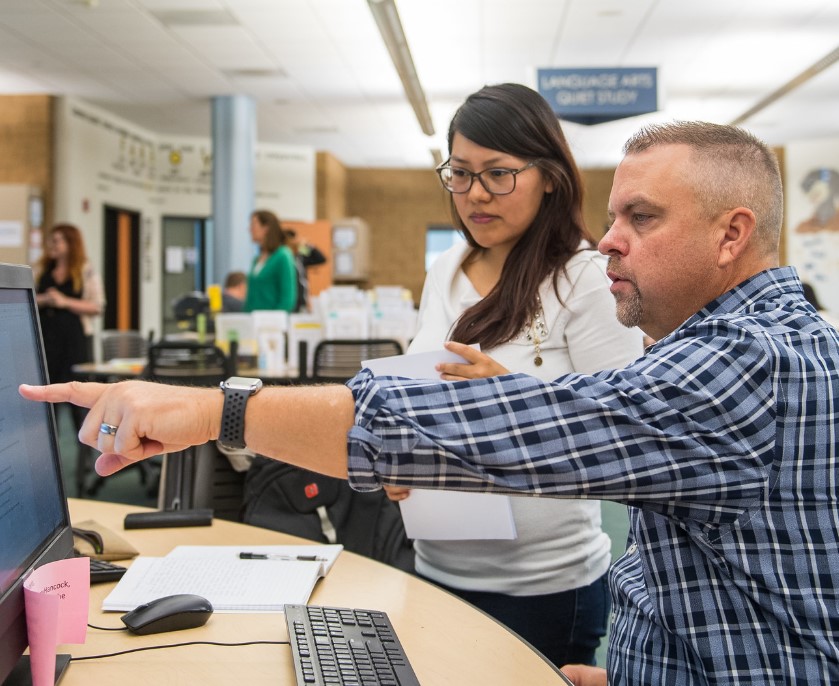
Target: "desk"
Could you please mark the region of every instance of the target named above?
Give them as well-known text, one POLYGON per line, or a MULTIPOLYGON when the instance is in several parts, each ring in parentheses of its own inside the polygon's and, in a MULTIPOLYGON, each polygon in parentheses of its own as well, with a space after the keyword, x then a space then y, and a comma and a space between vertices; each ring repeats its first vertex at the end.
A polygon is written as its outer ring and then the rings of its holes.
MULTIPOLYGON (((472 606, 422 580, 370 559, 343 551, 327 577, 319 581, 310 600, 311 604, 380 609, 388 613, 422 686, 513 686, 533 684, 561 686, 564 682, 551 665, 514 634, 472 606)), ((160 684, 214 686, 235 684, 292 686, 296 684, 289 645, 240 647, 194 646, 140 652, 99 660, 72 662, 61 684, 67 686, 116 683, 126 686, 160 684)), ((97 501, 69 499, 72 522, 92 519, 122 534, 145 555, 163 556, 178 544, 211 545, 254 545, 299 544, 302 539, 255 527, 217 520, 209 527, 122 531, 123 515, 141 508, 97 501)), ((60 646, 59 651, 78 656, 114 652, 135 647, 197 641, 242 642, 252 640, 288 640, 282 614, 214 614, 204 627, 187 631, 140 636, 89 629, 86 644, 60 646)), ((90 623, 100 626, 122 626, 118 613, 102 613, 100 605, 113 586, 112 582, 91 586, 90 623)))

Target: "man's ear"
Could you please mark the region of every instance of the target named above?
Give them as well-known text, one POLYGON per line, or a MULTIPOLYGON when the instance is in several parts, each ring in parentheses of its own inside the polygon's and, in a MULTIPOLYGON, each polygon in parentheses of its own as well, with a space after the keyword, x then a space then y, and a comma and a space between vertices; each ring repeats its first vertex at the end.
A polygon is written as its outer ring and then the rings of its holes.
POLYGON ((718 267, 728 267, 744 254, 751 245, 756 227, 756 220, 753 212, 749 208, 739 207, 726 213, 721 220, 722 224, 722 232, 719 244, 718 261, 718 267))

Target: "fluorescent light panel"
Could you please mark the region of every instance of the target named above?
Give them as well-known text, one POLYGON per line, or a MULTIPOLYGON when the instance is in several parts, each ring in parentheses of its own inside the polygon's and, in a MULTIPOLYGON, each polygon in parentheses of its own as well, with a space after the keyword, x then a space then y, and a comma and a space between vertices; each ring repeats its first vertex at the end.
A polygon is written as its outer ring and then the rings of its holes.
POLYGON ((423 132, 429 136, 434 134, 434 128, 425 95, 419 80, 396 7, 393 0, 368 0, 368 4, 402 83, 406 96, 414 111, 417 119, 423 132))

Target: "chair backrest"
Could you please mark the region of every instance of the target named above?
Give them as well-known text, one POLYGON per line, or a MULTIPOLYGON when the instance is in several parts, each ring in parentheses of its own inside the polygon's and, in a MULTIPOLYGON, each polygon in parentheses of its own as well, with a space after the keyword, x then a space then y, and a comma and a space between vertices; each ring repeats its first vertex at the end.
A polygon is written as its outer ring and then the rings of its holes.
POLYGON ((106 362, 116 358, 141 358, 146 356, 148 344, 146 338, 139 330, 126 330, 106 329, 101 332, 100 337, 102 361, 106 362))
POLYGON ((332 382, 343 382, 351 378, 361 370, 361 361, 403 354, 403 348, 399 341, 390 339, 327 339, 319 342, 315 348, 312 377, 315 381, 332 382))
POLYGON ((200 343, 192 341, 168 341, 164 340, 153 344, 148 349, 148 363, 145 374, 148 379, 172 384, 198 386, 215 386, 232 375, 233 367, 230 360, 221 349, 211 343, 200 343))

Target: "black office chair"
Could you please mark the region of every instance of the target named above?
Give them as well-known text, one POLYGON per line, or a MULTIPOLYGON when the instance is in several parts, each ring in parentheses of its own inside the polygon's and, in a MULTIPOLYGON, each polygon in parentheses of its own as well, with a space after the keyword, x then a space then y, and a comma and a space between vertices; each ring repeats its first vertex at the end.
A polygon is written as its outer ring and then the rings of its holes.
POLYGON ((103 362, 118 358, 142 358, 147 356, 148 340, 139 330, 126 330, 106 329, 101 332, 100 336, 101 356, 103 362))
POLYGON ((315 348, 312 377, 315 382, 327 382, 342 383, 353 377, 361 370, 361 362, 365 360, 404 354, 401 342, 391 339, 327 339, 319 342, 315 348))
MULTIPOLYGON (((225 455, 219 452, 214 441, 206 444, 166 455, 159 491, 159 506, 166 510, 212 509, 216 517, 239 521, 244 491, 244 473, 236 472, 225 455)), ((164 341, 149 346, 149 360, 145 375, 150 380, 179 385, 218 387, 220 382, 235 374, 234 351, 228 356, 214 344, 189 341, 164 341)))
MULTIPOLYGON (((147 340, 139 330, 127 330, 105 329, 100 334, 100 350, 103 363, 118 358, 142 358, 147 356, 147 340)), ((91 447, 80 444, 77 450, 76 483, 77 496, 82 498, 96 494, 103 483, 101 479, 97 477, 93 479, 92 483, 88 483, 96 453, 91 447)), ((108 377, 107 382, 119 381, 120 376, 108 377)))
POLYGON ((212 343, 204 343, 188 340, 164 340, 151 344, 148 349, 148 363, 144 376, 149 380, 178 385, 199 386, 216 386, 234 373, 231 359, 218 347, 212 343))

